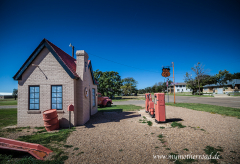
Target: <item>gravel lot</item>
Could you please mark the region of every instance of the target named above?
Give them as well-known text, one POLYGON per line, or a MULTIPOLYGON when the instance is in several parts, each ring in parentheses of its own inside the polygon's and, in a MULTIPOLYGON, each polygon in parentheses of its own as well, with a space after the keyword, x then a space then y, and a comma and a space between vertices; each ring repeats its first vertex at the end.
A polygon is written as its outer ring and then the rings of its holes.
MULTIPOLYGON (((74 145, 74 147, 65 150, 69 153, 69 159, 64 163, 174 163, 168 159, 161 159, 153 158, 153 155, 167 155, 172 152, 173 154, 177 151, 179 155, 205 155, 204 149, 207 145, 216 148, 219 146, 223 148, 223 152, 219 152, 223 159, 218 160, 219 163, 240 163, 240 127, 239 129, 240 119, 218 115, 200 111, 196 111, 179 107, 166 106, 167 115, 166 115, 169 122, 162 124, 156 124, 155 121, 152 127, 142 123, 138 122, 143 116, 147 116, 148 121, 152 119, 142 110, 138 112, 124 112, 120 113, 112 112, 98 113, 92 117, 90 121, 83 126, 76 127, 76 129, 67 140, 67 145, 74 145), (170 122, 182 119, 181 123, 187 127, 184 128, 171 128, 170 122), (158 137, 161 133, 164 136, 163 139, 166 143, 161 143, 158 137), (160 126, 165 127, 164 129, 159 128, 160 126), (72 150, 77 147, 79 150, 72 150), (184 149, 188 149, 190 151, 182 150, 184 149), (167 147, 171 150, 166 150, 167 147)), ((197 163, 210 163, 208 160, 198 159, 197 163)))

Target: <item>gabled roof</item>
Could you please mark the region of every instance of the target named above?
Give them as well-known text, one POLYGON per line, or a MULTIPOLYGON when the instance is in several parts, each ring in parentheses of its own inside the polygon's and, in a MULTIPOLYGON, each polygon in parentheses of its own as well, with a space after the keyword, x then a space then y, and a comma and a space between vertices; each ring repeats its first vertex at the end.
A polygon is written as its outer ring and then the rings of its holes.
MULTIPOLYGON (((186 83, 181 82, 179 83, 175 83, 175 87, 177 85, 186 85, 186 83)), ((170 86, 173 86, 173 84, 170 84, 170 86)))
MULTIPOLYGON (((26 61, 19 70, 14 76, 13 79, 16 80, 21 80, 22 76, 22 75, 25 71, 32 63, 34 60, 45 47, 49 50, 60 64, 69 75, 72 79, 78 79, 79 77, 77 73, 76 72, 76 59, 72 57, 55 45, 46 39, 44 38, 38 46, 26 61)), ((90 67, 91 77, 92 75, 93 84, 98 85, 98 83, 94 78, 94 76, 91 62, 92 61, 88 60, 88 70, 90 67)))
POLYGON ((31 64, 38 55, 42 50, 42 49, 46 47, 53 55, 60 64, 69 75, 72 79, 78 79, 79 77, 76 72, 76 62, 75 64, 76 59, 75 59, 69 55, 52 43, 46 39, 44 38, 38 46, 26 61, 19 70, 14 76, 13 79, 16 80, 21 80, 22 75, 25 71, 31 64))

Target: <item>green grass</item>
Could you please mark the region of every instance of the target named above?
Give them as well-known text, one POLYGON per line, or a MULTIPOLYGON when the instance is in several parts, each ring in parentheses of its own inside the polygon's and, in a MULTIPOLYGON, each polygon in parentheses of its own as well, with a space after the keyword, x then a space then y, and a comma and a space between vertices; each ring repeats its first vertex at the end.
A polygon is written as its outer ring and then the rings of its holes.
POLYGON ((73 147, 73 145, 64 145, 65 148, 69 148, 73 147))
POLYGON ((240 92, 236 92, 232 93, 233 92, 229 93, 231 97, 232 96, 240 96, 240 92))
MULTIPOLYGON (((3 164, 64 164, 64 162, 60 160, 53 160, 55 161, 48 160, 42 161, 35 158, 31 156, 27 156, 19 159, 20 158, 16 159, 12 157, 14 156, 5 154, 0 154, 0 163, 3 164)), ((19 154, 19 153, 20 152, 16 153, 19 154)))
POLYGON ((0 106, 9 105, 17 105, 17 99, 16 101, 13 97, 13 99, 0 99, 0 106))
POLYGON ((26 142, 35 143, 40 144, 54 151, 55 154, 51 157, 55 160, 53 161, 64 161, 69 158, 68 157, 64 151, 62 150, 62 146, 64 149, 74 147, 71 145, 64 145, 65 142, 66 144, 66 139, 67 139, 71 132, 75 130, 75 128, 71 128, 73 129, 62 129, 56 132, 47 132, 44 130, 40 130, 43 132, 39 133, 35 133, 32 135, 20 136, 18 139, 18 140, 26 142))
POLYGON ((179 128, 183 128, 187 126, 182 125, 182 124, 177 122, 173 122, 172 124, 171 122, 171 125, 173 128, 178 127, 179 128))
POLYGON ((6 127, 7 126, 16 125, 17 123, 17 109, 15 108, 11 109, 0 109, 0 128, 6 127))
POLYGON ((139 111, 137 110, 143 109, 143 107, 132 105, 113 105, 110 107, 98 108, 98 111, 107 112, 115 112, 130 111, 139 111))
MULTIPOLYGON (((206 148, 204 150, 207 155, 211 155, 213 158, 213 156, 217 156, 220 158, 218 159, 223 159, 219 152, 223 152, 223 151, 222 147, 219 146, 216 148, 210 146, 206 146, 206 148)), ((218 163, 216 159, 210 159, 210 163, 218 163)))
POLYGON ((45 129, 45 127, 34 127, 34 128, 39 130, 40 129, 45 129))
POLYGON ((175 103, 177 104, 171 103, 166 103, 166 105, 174 106, 178 107, 182 107, 195 110, 201 111, 205 111, 207 112, 221 114, 221 115, 237 117, 240 119, 240 109, 238 108, 225 107, 221 106, 211 105, 206 104, 192 103, 175 103))
POLYGON ((59 144, 59 142, 66 142, 67 137, 68 137, 73 130, 74 129, 62 129, 57 132, 53 132, 49 133, 48 132, 44 133, 36 133, 32 135, 22 136, 19 137, 18 140, 27 142, 40 144, 45 146, 48 147, 48 144, 53 143, 59 144))
POLYGON ((78 149, 80 148, 76 147, 72 150, 80 150, 78 149))
POLYGON ((152 126, 153 123, 151 121, 147 121, 147 124, 150 126, 152 126))
POLYGON ((84 153, 85 152, 81 152, 77 154, 77 156, 84 153))

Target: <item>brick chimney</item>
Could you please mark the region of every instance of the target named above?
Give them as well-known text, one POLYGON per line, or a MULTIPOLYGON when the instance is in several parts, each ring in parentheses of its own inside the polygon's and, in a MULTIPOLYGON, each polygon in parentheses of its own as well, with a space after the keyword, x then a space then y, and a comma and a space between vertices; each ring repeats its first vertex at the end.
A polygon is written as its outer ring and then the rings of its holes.
POLYGON ((89 57, 87 53, 83 50, 77 50, 76 53, 76 71, 80 78, 83 80, 83 76, 85 72, 86 72, 88 67, 87 68, 88 64, 88 57, 89 57))

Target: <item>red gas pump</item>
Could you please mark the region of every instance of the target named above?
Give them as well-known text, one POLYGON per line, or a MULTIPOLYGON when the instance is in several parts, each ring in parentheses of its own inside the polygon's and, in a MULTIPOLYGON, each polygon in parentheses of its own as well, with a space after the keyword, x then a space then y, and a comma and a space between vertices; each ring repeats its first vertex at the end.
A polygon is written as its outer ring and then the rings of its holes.
POLYGON ((152 94, 148 93, 145 93, 145 112, 148 113, 149 111, 149 105, 150 95, 152 94))
POLYGON ((154 116, 154 103, 152 101, 152 96, 150 92, 149 94, 149 98, 148 107, 148 111, 151 117, 153 118, 154 116))
POLYGON ((165 94, 163 93, 156 93, 154 94, 155 100, 155 121, 158 123, 162 122, 166 122, 166 118, 165 105, 165 94))
POLYGON ((152 118, 154 117, 154 102, 150 101, 149 102, 149 113, 152 118))

